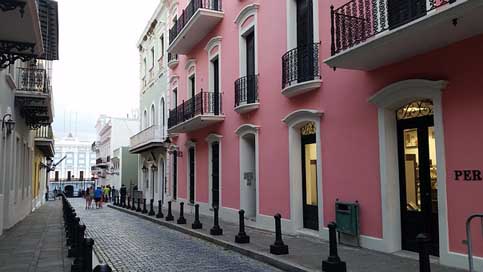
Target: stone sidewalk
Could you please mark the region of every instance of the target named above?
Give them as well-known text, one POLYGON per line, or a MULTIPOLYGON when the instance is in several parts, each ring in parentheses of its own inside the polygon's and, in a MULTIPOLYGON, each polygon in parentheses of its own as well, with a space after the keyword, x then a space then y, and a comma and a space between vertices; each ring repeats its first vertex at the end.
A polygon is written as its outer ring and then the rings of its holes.
POLYGON ((60 200, 55 201, 49 201, 41 207, 29 215, 11 229, 5 232, 0 238, 0 271, 31 272, 59 272, 70 271, 70 267, 72 259, 67 258, 67 250, 65 246, 65 234, 63 225, 62 210, 62 204, 60 200))
MULTIPOLYGON (((247 227, 246 232, 250 237, 250 244, 238 244, 234 243, 234 238, 238 231, 238 224, 220 221, 220 225, 223 230, 223 236, 210 236, 209 231, 213 224, 213 218, 205 215, 200 215, 200 220, 203 225, 203 230, 191 230, 191 224, 194 220, 194 215, 190 207, 185 207, 185 217, 187 221, 187 225, 179 225, 175 223, 178 217, 178 211, 173 209, 174 221, 168 222, 164 219, 159 219, 109 204, 109 207, 138 216, 142 218, 177 230, 211 242, 264 262, 271 264, 278 268, 289 271, 321 271, 321 262, 328 257, 328 242, 312 237, 284 235, 283 240, 289 247, 289 254, 278 256, 269 253, 269 246, 275 241, 275 236, 273 232, 247 227)), ((419 271, 418 261, 416 258, 404 257, 391 254, 386 254, 370 250, 339 245, 339 255, 347 264, 348 271, 367 272, 415 272, 419 271)), ((433 260, 431 266, 432 272, 451 272, 464 271, 439 265, 433 260)), ((164 216, 166 216, 167 210, 163 209, 164 216)), ((173 207, 178 206, 174 202, 173 207)), ((155 210, 157 213, 157 206, 155 210)))

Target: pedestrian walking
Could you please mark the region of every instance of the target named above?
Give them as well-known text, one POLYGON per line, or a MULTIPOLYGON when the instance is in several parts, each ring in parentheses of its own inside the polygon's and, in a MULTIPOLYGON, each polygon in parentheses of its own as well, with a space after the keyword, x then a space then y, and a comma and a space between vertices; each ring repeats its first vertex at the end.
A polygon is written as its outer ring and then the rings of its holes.
POLYGON ((105 186, 103 190, 104 200, 106 203, 109 202, 110 190, 110 188, 108 184, 107 186, 105 186))
POLYGON ((127 189, 125 185, 123 184, 121 187, 120 191, 121 199, 121 203, 123 204, 127 203, 126 202, 127 189))
POLYGON ((89 208, 92 208, 92 202, 94 198, 95 193, 94 190, 94 189, 92 185, 89 189, 89 204, 88 202, 89 208))
POLYGON ((90 196, 89 189, 88 187, 84 194, 85 202, 85 209, 89 209, 89 200, 90 196))
POLYGON ((97 188, 94 193, 94 198, 96 206, 96 208, 102 208, 102 202, 101 204, 103 193, 101 187, 97 187, 97 188))

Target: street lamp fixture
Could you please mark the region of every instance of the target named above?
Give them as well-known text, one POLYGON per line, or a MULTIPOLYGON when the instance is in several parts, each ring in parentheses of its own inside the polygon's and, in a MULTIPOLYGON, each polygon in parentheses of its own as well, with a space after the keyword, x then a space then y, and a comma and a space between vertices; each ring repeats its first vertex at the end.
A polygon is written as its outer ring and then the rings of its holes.
POLYGON ((7 113, 3 116, 2 121, 2 133, 5 129, 7 134, 7 135, 11 134, 15 126, 15 121, 13 121, 12 116, 10 113, 7 113))

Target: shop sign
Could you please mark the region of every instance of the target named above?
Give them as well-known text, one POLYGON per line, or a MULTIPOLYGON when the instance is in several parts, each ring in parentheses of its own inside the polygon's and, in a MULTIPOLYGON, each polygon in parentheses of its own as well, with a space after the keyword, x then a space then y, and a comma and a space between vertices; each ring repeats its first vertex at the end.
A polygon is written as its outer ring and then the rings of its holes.
POLYGON ((483 179, 481 170, 455 170, 454 173, 454 177, 456 181, 482 181, 483 179))

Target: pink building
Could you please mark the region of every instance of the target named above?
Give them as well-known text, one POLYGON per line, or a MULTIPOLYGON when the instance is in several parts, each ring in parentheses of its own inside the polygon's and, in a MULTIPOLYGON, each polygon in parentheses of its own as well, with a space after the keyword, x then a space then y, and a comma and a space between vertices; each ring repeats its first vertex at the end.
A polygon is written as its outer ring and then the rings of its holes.
MULTIPOLYGON (((170 171, 168 190, 174 200, 200 204, 202 213, 210 213, 213 205, 219 206, 221 215, 225 220, 236 221, 238 209, 245 209, 249 225, 272 230, 274 213, 283 214, 283 231, 328 238, 327 224, 335 219, 335 201, 358 203, 360 215, 360 242, 362 247, 390 253, 402 250, 416 251, 415 236, 423 232, 430 234, 433 255, 438 256, 441 264, 457 267, 467 267, 465 221, 472 213, 482 212, 483 126, 483 96, 481 92, 483 63, 483 2, 472 0, 403 1, 399 0, 237 0, 170 1, 170 30, 168 51, 173 56, 167 65, 171 68, 169 80, 170 104, 168 132, 174 145, 169 151, 170 171)), ((473 254, 483 256, 482 234, 473 236, 473 254)), ((483 259, 475 257, 475 267, 483 268, 483 259)))

